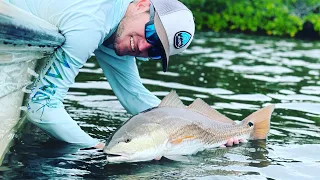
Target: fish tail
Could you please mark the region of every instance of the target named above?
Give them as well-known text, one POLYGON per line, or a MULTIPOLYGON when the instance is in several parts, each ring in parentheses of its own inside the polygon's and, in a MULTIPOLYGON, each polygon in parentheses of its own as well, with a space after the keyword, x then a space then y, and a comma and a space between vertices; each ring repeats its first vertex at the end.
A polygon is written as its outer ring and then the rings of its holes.
POLYGON ((249 126, 253 126, 253 130, 250 136, 251 141, 252 140, 257 139, 266 139, 270 129, 270 123, 271 115, 275 107, 275 105, 269 105, 253 113, 247 117, 241 122, 249 126))

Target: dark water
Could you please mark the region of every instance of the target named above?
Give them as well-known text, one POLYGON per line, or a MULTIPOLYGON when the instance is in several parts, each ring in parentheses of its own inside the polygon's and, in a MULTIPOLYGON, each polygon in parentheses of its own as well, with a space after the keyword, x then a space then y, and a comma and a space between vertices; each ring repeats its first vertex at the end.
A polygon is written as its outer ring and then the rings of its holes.
MULTIPOLYGON (((155 179, 291 179, 318 179, 320 170, 320 70, 320 42, 310 42, 298 40, 225 34, 202 33, 197 35, 191 46, 186 52, 171 59, 168 73, 161 72, 161 63, 149 62, 138 62, 142 80, 146 87, 156 95, 162 98, 172 89, 176 90, 185 104, 189 104, 198 96, 222 113, 235 120, 241 120, 252 112, 270 103, 277 104, 272 117, 270 134, 267 141, 253 141, 233 147, 216 149, 202 152, 190 157, 190 163, 176 162, 164 159, 160 161, 114 165, 107 165, 101 152, 94 150, 79 150, 79 147, 57 142, 46 136, 43 132, 29 124, 6 156, 4 163, 0 168, 0 179, 155 179)), ((65 102, 67 110, 83 129, 95 138, 103 140, 126 120, 130 117, 118 102, 94 58, 92 58, 86 64, 77 78, 77 82, 70 90, 65 102)))

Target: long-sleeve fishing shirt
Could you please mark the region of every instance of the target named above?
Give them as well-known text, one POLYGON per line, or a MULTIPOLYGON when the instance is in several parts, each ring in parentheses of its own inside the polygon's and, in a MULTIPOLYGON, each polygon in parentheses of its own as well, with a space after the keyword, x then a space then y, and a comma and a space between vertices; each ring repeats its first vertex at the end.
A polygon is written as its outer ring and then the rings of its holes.
POLYGON ((118 56, 112 48, 103 46, 102 43, 112 35, 116 30, 128 7, 132 0, 5 0, 8 2, 48 22, 57 27, 66 40, 62 46, 57 49, 41 71, 40 75, 36 82, 32 91, 28 105, 28 119, 35 124, 56 138, 63 141, 80 144, 87 146, 95 146, 99 141, 86 134, 69 115, 65 110, 62 102, 70 86, 75 82, 75 78, 90 56, 95 55, 112 89, 122 105, 130 114, 136 114, 147 109, 158 105, 161 101, 146 89, 141 82, 134 56, 118 56))

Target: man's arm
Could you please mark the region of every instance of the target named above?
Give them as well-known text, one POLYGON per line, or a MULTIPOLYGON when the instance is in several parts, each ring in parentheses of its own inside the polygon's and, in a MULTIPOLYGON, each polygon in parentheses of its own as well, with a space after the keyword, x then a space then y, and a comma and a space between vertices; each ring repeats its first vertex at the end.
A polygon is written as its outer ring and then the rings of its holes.
POLYGON ((84 15, 79 19, 69 19, 70 22, 66 22, 66 25, 59 27, 66 40, 62 47, 58 48, 52 57, 47 62, 45 66, 41 71, 39 77, 35 83, 28 105, 28 119, 33 123, 57 139, 66 142, 80 144, 89 147, 95 146, 98 142, 98 140, 94 139, 82 130, 66 111, 62 102, 69 88, 74 82, 79 70, 91 55, 93 51, 97 48, 102 38, 103 30, 99 31, 100 24, 89 16, 84 15))
POLYGON ((140 112, 145 110, 159 105, 160 99, 158 98, 145 88, 142 83, 140 78, 136 63, 135 58, 130 56, 117 56, 113 50, 104 46, 100 46, 95 52, 96 57, 107 79, 111 86, 113 91, 117 97, 124 108, 130 113, 134 115, 140 112))

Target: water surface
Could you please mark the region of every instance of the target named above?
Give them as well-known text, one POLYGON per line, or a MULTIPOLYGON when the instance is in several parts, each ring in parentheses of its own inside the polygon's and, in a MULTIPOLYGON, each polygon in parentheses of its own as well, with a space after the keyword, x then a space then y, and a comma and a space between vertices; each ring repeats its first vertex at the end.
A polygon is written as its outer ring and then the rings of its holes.
MULTIPOLYGON (((0 168, 0 178, 9 179, 148 179, 297 179, 317 179, 320 168, 320 74, 320 42, 305 41, 289 39, 218 33, 198 33, 189 49, 182 54, 170 59, 169 72, 165 73, 161 71, 161 64, 157 62, 138 62, 141 77, 144 84, 150 91, 162 99, 171 89, 175 89, 183 101, 187 105, 197 98, 201 98, 213 107, 230 118, 239 121, 254 111, 271 103, 277 105, 272 117, 270 134, 267 141, 253 141, 230 148, 219 148, 202 152, 189 157, 190 163, 176 162, 164 159, 157 161, 114 165, 106 164, 103 154, 94 150, 80 150, 79 147, 55 141, 47 136, 40 130, 28 123, 26 127, 6 156, 4 163, 0 168)), ((67 110, 85 131, 94 137, 103 141, 125 121, 130 117, 117 100, 97 63, 93 57, 87 62, 76 80, 76 84, 71 88, 65 102, 67 110)))

